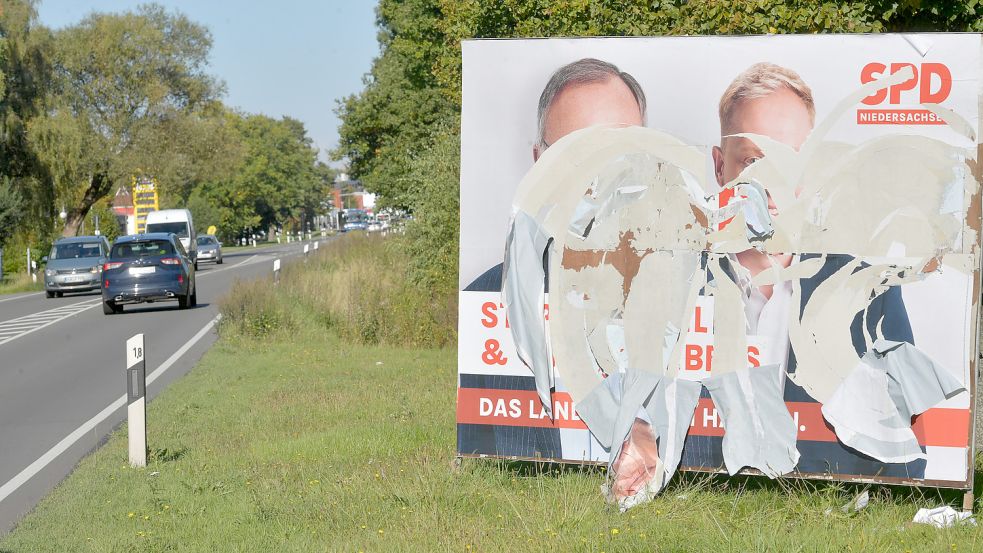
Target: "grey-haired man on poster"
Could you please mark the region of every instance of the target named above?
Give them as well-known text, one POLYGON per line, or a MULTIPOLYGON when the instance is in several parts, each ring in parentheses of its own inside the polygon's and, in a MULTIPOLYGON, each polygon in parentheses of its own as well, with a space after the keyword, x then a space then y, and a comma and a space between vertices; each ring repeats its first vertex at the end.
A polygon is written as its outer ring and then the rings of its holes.
MULTIPOLYGON (((537 112, 538 132, 532 151, 533 162, 537 161, 546 149, 565 136, 577 130, 598 125, 641 126, 645 124, 646 104, 645 96, 637 80, 611 63, 591 58, 584 58, 562 66, 554 72, 540 95, 537 112)), ((519 457, 562 458, 559 429, 515 426, 468 425, 458 424, 459 451, 464 453, 477 452, 519 457)), ((535 389, 533 378, 490 375, 461 375, 460 387, 495 389, 535 389)), ((500 292, 502 284, 502 264, 498 263, 465 287, 464 291, 500 292)))

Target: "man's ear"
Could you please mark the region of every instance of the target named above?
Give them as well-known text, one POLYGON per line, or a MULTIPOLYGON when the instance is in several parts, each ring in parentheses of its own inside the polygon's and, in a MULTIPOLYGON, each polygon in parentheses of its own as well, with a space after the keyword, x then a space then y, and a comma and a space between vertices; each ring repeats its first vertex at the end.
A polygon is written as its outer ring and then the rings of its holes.
POLYGON ((712 149, 712 155, 714 163, 714 170, 716 179, 719 186, 723 186, 725 184, 724 179, 724 155, 721 146, 714 146, 712 149))

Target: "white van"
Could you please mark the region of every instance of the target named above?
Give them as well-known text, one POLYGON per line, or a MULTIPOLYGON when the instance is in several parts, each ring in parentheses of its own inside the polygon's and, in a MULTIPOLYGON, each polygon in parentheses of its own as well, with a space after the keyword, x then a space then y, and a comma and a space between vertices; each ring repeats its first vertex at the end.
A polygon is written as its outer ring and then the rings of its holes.
POLYGON ((145 233, 151 233, 158 232, 175 234, 180 240, 185 249, 194 261, 195 268, 197 271, 197 248, 196 233, 191 212, 187 209, 169 209, 149 212, 146 217, 145 233))

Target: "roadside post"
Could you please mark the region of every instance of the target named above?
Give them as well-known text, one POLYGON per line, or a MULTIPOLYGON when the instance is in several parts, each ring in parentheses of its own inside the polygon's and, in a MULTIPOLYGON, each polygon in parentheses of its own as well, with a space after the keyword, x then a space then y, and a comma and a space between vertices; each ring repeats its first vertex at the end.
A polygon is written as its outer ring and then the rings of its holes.
POLYGON ((280 270, 281 264, 280 259, 275 259, 273 263, 273 272, 274 284, 278 284, 280 277, 280 270))
POLYGON ((305 259, 305 263, 306 263, 310 248, 310 244, 305 243, 303 249, 303 251, 305 259))
POLYGON ((315 241, 313 244, 313 248, 315 251, 315 253, 318 249, 319 245, 319 241, 315 241))
POLYGON ((145 467, 147 447, 146 432, 146 373, 144 339, 144 334, 140 333, 129 338, 126 343, 126 378, 128 411, 127 415, 128 427, 128 442, 129 462, 132 467, 145 467))

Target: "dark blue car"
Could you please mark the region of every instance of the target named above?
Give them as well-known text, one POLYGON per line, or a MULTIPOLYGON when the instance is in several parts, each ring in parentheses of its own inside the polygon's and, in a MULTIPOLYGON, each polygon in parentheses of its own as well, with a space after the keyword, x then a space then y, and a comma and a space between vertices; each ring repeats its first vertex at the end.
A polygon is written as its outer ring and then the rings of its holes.
POLYGON ((150 302, 176 300, 181 310, 197 304, 193 261, 178 238, 169 233, 149 233, 120 237, 113 243, 108 260, 103 266, 102 281, 103 310, 106 315, 123 312, 123 305, 150 302))

